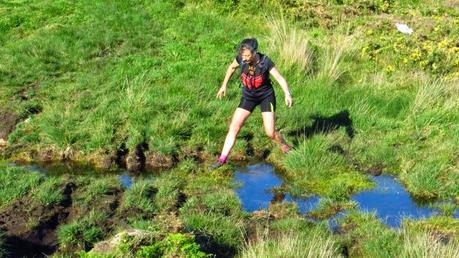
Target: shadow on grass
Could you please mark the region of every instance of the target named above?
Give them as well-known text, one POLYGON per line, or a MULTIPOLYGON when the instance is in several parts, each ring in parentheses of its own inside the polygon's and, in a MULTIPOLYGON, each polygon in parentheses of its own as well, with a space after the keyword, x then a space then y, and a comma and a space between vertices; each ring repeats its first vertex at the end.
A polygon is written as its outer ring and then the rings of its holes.
POLYGON ((42 245, 41 243, 37 243, 31 240, 22 238, 16 236, 6 237, 6 243, 5 243, 7 251, 6 257, 47 257, 57 250, 55 246, 42 245))
POLYGON ((230 258, 235 257, 237 251, 235 248, 225 244, 220 243, 213 237, 205 233, 201 232, 197 232, 195 235, 195 239, 196 241, 200 246, 202 251, 206 253, 215 255, 215 257, 220 258, 230 258))
POLYGON ((311 126, 304 126, 292 131, 288 132, 287 135, 294 138, 294 145, 297 146, 299 142, 299 137, 310 138, 316 134, 327 134, 339 129, 343 126, 348 137, 352 139, 354 136, 354 130, 352 124, 352 120, 348 110, 344 110, 340 112, 328 117, 323 116, 319 115, 313 115, 309 117, 314 120, 311 126))

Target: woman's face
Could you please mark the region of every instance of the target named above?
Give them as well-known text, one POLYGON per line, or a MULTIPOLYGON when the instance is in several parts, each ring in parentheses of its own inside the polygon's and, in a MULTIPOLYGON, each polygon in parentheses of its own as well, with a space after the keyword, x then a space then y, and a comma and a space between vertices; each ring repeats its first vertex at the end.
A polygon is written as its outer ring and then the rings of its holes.
POLYGON ((251 51, 247 49, 243 49, 241 52, 241 57, 244 63, 252 64, 255 56, 251 51))

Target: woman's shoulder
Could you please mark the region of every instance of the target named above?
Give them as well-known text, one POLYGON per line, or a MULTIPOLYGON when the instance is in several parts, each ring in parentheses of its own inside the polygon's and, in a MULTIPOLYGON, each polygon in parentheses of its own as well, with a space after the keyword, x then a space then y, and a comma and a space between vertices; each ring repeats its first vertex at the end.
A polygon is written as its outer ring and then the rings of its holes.
POLYGON ((267 55, 262 53, 258 53, 259 55, 260 64, 261 64, 268 67, 268 68, 272 68, 274 65, 274 64, 271 58, 267 55))

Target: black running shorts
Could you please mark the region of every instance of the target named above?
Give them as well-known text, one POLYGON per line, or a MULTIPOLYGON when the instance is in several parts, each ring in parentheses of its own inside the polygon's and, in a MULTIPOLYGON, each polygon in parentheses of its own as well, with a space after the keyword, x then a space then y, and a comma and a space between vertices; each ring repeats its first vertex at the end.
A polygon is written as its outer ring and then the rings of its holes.
POLYGON ((276 100, 274 91, 272 87, 268 87, 263 89, 254 91, 248 90, 244 87, 242 96, 238 107, 246 110, 250 112, 254 110, 257 105, 260 105, 261 112, 275 112, 276 108, 276 100))

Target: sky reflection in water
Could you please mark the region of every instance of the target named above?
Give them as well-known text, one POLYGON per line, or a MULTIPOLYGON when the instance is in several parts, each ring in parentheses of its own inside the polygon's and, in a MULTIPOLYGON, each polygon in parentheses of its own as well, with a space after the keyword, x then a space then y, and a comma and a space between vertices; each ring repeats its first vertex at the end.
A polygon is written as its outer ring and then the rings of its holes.
MULTIPOLYGON (((382 222, 391 227, 400 227, 402 219, 407 217, 415 219, 426 218, 430 217, 439 213, 436 209, 416 203, 405 189, 401 183, 391 176, 385 175, 377 177, 370 177, 376 184, 375 188, 355 194, 350 198, 357 203, 360 210, 368 212, 375 212, 377 217, 381 219, 382 222)), ((264 163, 246 166, 235 172, 235 181, 243 185, 235 190, 241 201, 243 209, 250 212, 261 209, 266 209, 275 197, 271 190, 282 185, 283 181, 275 172, 272 165, 264 163)), ((294 202, 298 205, 300 212, 304 214, 316 208, 320 201, 320 196, 314 196, 307 198, 297 198, 286 194, 283 201, 294 202)), ((454 217, 458 219, 459 210, 456 209, 454 217)))

